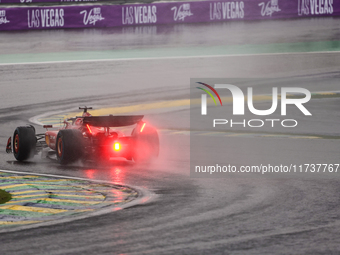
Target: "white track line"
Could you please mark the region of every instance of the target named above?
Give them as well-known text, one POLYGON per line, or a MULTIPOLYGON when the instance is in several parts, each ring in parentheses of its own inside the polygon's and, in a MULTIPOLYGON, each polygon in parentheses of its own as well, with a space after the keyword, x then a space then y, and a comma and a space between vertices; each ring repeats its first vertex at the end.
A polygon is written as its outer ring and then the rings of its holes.
POLYGON ((11 63, 0 63, 0 66, 23 65, 33 65, 48 64, 71 63, 79 63, 96 62, 125 61, 148 60, 156 60, 179 59, 185 59, 208 58, 212 58, 235 57, 239 57, 260 56, 283 55, 291 55, 314 54, 329 54, 340 53, 340 51, 317 51, 313 52, 294 52, 274 53, 270 53, 238 54, 215 55, 188 56, 160 57, 152 57, 130 58, 105 59, 74 60, 58 61, 53 61, 33 62, 11 63))
MULTIPOLYGON (((79 109, 75 107, 67 110, 53 111, 48 112, 43 114, 37 115, 32 117, 28 120, 29 122, 34 124, 43 126, 44 124, 39 121, 38 120, 38 119, 43 118, 48 118, 50 116, 60 114, 66 114, 70 112, 73 112, 78 110, 79 109)), ((60 124, 58 123, 57 123, 55 124, 60 124)), ((62 122, 61 124, 63 124, 62 122)))

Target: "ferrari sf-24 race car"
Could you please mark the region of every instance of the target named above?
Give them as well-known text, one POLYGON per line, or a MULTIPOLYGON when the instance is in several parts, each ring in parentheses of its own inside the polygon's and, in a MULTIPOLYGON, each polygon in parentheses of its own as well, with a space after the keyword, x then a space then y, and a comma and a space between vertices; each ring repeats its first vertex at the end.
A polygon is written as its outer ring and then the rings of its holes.
POLYGON ((153 159, 158 157, 159 151, 159 138, 157 130, 143 121, 143 115, 118 116, 92 116, 88 111, 92 107, 79 107, 83 112, 82 116, 66 119, 63 123, 63 127, 57 130, 49 130, 53 125, 43 125, 47 132, 37 135, 34 126, 30 125, 17 127, 14 132, 13 136, 8 139, 6 150, 7 153, 13 153, 15 158, 19 161, 24 161, 30 159, 40 152, 44 155, 56 154, 57 161, 61 164, 67 164, 72 163, 78 160, 108 160, 113 157, 121 157, 138 162, 149 162, 153 159), (126 136, 122 131, 111 129, 114 127, 122 127, 135 125, 130 136, 126 136))

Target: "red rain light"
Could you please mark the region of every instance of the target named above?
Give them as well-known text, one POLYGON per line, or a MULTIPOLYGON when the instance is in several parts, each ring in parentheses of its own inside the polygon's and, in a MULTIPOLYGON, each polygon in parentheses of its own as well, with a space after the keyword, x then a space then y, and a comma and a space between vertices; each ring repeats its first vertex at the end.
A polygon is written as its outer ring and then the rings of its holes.
POLYGON ((120 143, 116 142, 115 144, 114 142, 113 148, 115 151, 119 151, 121 148, 121 147, 120 143))
POLYGON ((140 131, 141 132, 143 132, 144 126, 145 128, 146 123, 144 123, 141 128, 140 131))

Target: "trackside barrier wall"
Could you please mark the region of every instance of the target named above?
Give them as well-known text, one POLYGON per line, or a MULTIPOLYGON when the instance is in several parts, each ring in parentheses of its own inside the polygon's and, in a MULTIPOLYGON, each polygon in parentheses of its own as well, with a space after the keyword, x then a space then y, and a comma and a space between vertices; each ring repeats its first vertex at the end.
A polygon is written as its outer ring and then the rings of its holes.
POLYGON ((25 4, 44 3, 68 3, 77 4, 99 2, 116 2, 121 3, 125 1, 121 0, 1 0, 0 3, 1 4, 25 4))
POLYGON ((81 5, 45 7, 0 7, 0 30, 23 30, 65 28, 108 27, 136 25, 148 25, 181 23, 214 22, 232 20, 259 20, 330 16, 336 16, 340 15, 340 0, 268 0, 245 0, 243 1, 209 1, 187 2, 168 2, 145 4, 113 5, 81 5))

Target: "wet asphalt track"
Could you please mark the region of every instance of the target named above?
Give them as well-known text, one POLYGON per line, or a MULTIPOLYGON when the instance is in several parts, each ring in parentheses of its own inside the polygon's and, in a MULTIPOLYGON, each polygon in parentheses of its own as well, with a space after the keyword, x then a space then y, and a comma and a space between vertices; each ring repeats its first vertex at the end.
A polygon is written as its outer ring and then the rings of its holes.
MULTIPOLYGON (((161 156, 152 166, 138 166, 122 161, 115 161, 108 165, 90 165, 62 167, 53 162, 37 159, 33 162, 21 163, 14 162, 12 155, 5 154, 4 149, 0 151, 0 169, 6 169, 73 176, 128 184, 147 188, 160 196, 151 203, 104 215, 62 224, 0 235, 1 254, 245 254, 339 254, 340 250, 339 174, 330 176, 290 175, 283 178, 274 175, 259 178, 249 175, 235 175, 221 179, 194 179, 189 177, 189 136, 179 135, 161 135, 161 156)), ((4 148, 8 137, 16 126, 25 124, 30 117, 49 111, 71 108, 83 104, 98 106, 102 105, 117 106, 140 102, 152 102, 161 99, 189 98, 189 77, 266 77, 275 78, 274 85, 284 81, 315 91, 339 90, 338 75, 340 64, 339 54, 329 53, 308 54, 296 54, 189 59, 147 60, 34 65, 1 66, 0 146, 4 148)), ((283 21, 259 23, 261 35, 248 33, 249 29, 254 29, 254 25, 247 23, 183 26, 166 33, 144 34, 118 32, 114 30, 55 31, 8 33, 4 45, 14 52, 38 51, 79 49, 78 37, 82 36, 81 45, 85 45, 84 38, 95 40, 99 49, 109 47, 107 42, 116 32, 121 44, 132 48, 145 47, 150 44, 159 47, 173 47, 200 43, 204 46, 223 43, 222 39, 216 42, 221 30, 234 33, 240 41, 224 40, 228 44, 252 40, 259 42, 276 43, 284 38, 293 42, 339 40, 338 19, 283 21), (21 42, 27 37, 46 42, 40 47, 29 47, 21 42), (195 32, 188 42, 180 36, 183 30, 195 32), (203 29, 215 36, 201 38, 198 34, 203 29), (60 34, 74 35, 62 47, 63 38, 60 34), (17 41, 12 47, 7 44, 10 37, 17 41), (57 41, 61 48, 53 48, 57 41), (54 38, 47 47, 48 38, 54 38), (143 38, 140 43, 135 40, 139 38, 143 38), (277 25, 283 32, 279 34, 277 25)), ((337 162, 340 145, 338 139, 295 139, 252 137, 226 137, 220 138, 202 137, 203 141, 216 152, 227 143, 232 145, 227 150, 215 155, 217 161, 222 158, 239 165, 244 161, 256 162, 278 160, 288 163, 292 160, 337 162)), ((316 116, 312 121, 301 118, 302 125, 307 125, 308 132, 301 127, 296 133, 339 136, 339 98, 313 99, 309 104, 316 116)), ((187 108, 158 114, 154 112, 147 116, 150 122, 162 128, 189 128, 189 112, 187 108)), ((259 93, 269 93, 268 86, 258 86, 259 93)))

